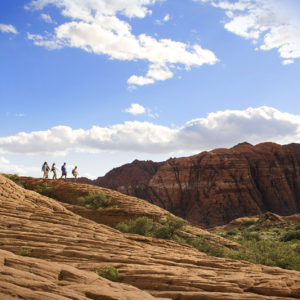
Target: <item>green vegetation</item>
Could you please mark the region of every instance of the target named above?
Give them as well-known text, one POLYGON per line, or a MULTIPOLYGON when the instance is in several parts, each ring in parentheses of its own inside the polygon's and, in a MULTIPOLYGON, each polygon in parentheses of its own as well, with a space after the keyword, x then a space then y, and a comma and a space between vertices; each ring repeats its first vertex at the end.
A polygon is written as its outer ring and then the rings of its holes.
MULTIPOLYGON (((292 269, 300 271, 300 231, 298 228, 298 224, 294 225, 282 222, 280 224, 272 223, 270 225, 270 220, 265 220, 265 223, 261 222, 252 224, 248 224, 249 228, 236 228, 229 230, 214 231, 214 233, 238 243, 242 246, 240 250, 236 251, 228 249, 224 249, 220 255, 229 258, 244 260, 259 264, 271 266, 275 266, 287 269, 292 269)), ((197 247, 199 250, 215 256, 214 251, 209 250, 209 251, 202 250, 197 247)))
POLYGON ((78 205, 82 206, 89 209, 94 209, 94 210, 106 208, 116 208, 116 206, 112 205, 111 200, 112 199, 108 198, 107 197, 104 193, 100 192, 96 194, 89 193, 85 196, 79 197, 78 200, 78 205))
POLYGON ((38 193, 45 196, 49 197, 54 198, 53 193, 53 187, 47 185, 47 184, 43 184, 45 185, 39 186, 34 190, 38 193))
POLYGON ((159 223, 155 223, 151 218, 145 217, 140 217, 135 220, 132 220, 127 223, 122 222, 122 223, 117 224, 116 228, 122 232, 126 233, 130 233, 153 237, 158 238, 173 240, 177 242, 182 243, 187 242, 180 236, 180 232, 187 223, 186 221, 170 216, 161 219, 159 223))
POLYGON ((19 175, 17 174, 0 174, 11 180, 17 184, 22 187, 24 187, 24 185, 20 179, 19 175))
POLYGON ((173 240, 179 243, 186 243, 191 245, 200 251, 212 256, 223 257, 241 260, 245 260, 253 263, 271 266, 276 266, 287 269, 300 270, 300 231, 298 225, 282 226, 282 223, 279 227, 271 226, 268 221, 266 228, 262 223, 249 222, 245 225, 249 228, 235 228, 227 231, 225 230, 214 231, 214 233, 238 243, 241 245, 240 250, 235 250, 227 248, 219 244, 217 244, 207 236, 195 235, 185 230, 186 222, 178 218, 172 217, 163 218, 157 223, 146 217, 140 217, 127 223, 120 223, 115 227, 122 232, 136 234, 158 238, 173 240))
POLYGON ((248 227, 255 224, 257 222, 254 220, 249 220, 245 221, 241 224, 244 226, 248 227))
POLYGON ((32 252, 32 249, 29 248, 25 249, 27 248, 22 248, 18 251, 18 255, 23 256, 30 256, 32 252))
POLYGON ((281 240, 285 242, 295 240, 299 240, 300 242, 300 229, 297 230, 289 231, 284 234, 281 238, 281 240))
POLYGON ((95 272, 100 276, 112 281, 118 281, 120 279, 120 275, 117 269, 113 266, 106 266, 102 268, 98 268, 95 272))

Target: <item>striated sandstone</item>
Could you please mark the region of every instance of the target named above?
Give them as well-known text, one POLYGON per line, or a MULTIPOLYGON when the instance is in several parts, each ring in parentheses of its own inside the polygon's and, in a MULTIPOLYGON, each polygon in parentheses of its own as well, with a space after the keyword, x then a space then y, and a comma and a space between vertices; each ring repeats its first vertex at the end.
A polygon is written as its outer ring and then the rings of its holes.
POLYGON ((151 299, 140 291, 120 284, 110 284, 99 278, 99 284, 107 287, 108 296, 99 295, 100 291, 93 283, 93 271, 100 266, 113 265, 121 272, 121 282, 149 293, 154 297, 185 300, 190 299, 288 299, 300 297, 300 279, 299 272, 253 264, 246 262, 208 256, 187 245, 180 245, 174 242, 135 235, 123 234, 116 230, 80 216, 70 211, 57 201, 40 195, 32 191, 25 190, 0 175, 0 247, 2 260, 0 278, 1 293, 13 297, 16 291, 22 295, 29 293, 36 294, 47 290, 49 295, 39 294, 40 299, 64 299, 57 296, 73 299, 85 299, 75 295, 83 291, 88 299, 127 299, 119 294, 122 288, 136 296, 128 299, 151 299), (10 253, 17 253, 21 248, 32 249, 31 258, 20 258, 10 253), (58 285, 56 278, 61 270, 65 270, 60 277, 63 281, 58 285), (41 260, 45 261, 45 267, 42 266, 41 260), (112 294, 116 298, 109 298, 112 294))
POLYGON ((80 300, 93 299, 115 300, 119 299, 134 300, 139 300, 143 299, 148 300, 160 299, 138 289, 128 285, 120 283, 115 283, 98 276, 96 273, 80 270, 68 265, 55 263, 39 259, 19 256, 7 251, 0 250, 0 299, 16 299, 37 300, 48 299, 59 300, 76 299, 80 300))
POLYGON ((146 185, 144 179, 139 184, 138 177, 129 179, 124 187, 123 174, 124 167, 128 173, 131 166, 127 165, 114 170, 115 183, 111 186, 110 181, 106 181, 106 176, 96 181, 103 186, 121 191, 130 195, 137 195, 195 224, 210 227, 226 224, 232 220, 240 217, 258 215, 268 211, 285 216, 300 213, 300 144, 292 144, 283 146, 272 143, 265 143, 254 146, 244 143, 229 149, 218 149, 208 152, 203 152, 194 156, 168 160, 162 164, 146 185))

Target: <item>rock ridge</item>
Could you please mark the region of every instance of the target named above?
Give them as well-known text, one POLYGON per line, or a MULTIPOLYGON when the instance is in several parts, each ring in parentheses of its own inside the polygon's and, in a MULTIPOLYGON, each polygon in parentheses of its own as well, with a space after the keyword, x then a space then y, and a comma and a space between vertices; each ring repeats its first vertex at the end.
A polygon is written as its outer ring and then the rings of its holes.
MULTIPOLYGON (((285 216, 300 213, 300 144, 291 144, 282 146, 274 143, 264 143, 253 146, 246 142, 237 145, 230 149, 223 148, 201 153, 190 157, 171 159, 154 167, 150 173, 139 181, 139 175, 130 177, 123 178, 123 174, 131 172, 131 163, 116 169, 93 183, 101 186, 114 189, 132 196, 137 196, 163 208, 178 216, 184 218, 193 223, 206 227, 212 227, 226 224, 236 218, 261 214, 268 211, 285 216)), ((135 162, 132 170, 136 170, 139 164, 135 162)), ((154 162, 148 162, 149 166, 154 162)))

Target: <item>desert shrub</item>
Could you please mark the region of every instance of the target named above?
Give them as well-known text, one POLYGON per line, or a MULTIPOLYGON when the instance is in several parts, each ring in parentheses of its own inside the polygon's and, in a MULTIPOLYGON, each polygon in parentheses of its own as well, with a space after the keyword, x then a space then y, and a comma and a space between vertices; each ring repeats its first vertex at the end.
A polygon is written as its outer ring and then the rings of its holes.
POLYGON ((117 269, 113 266, 104 266, 106 267, 99 268, 95 271, 98 275, 112 281, 118 281, 120 279, 120 275, 117 269))
POLYGON ((23 256, 30 256, 32 252, 32 249, 28 248, 27 249, 25 248, 21 248, 20 250, 19 248, 18 255, 23 256))
POLYGON ((153 230, 154 224, 153 220, 147 217, 143 216, 144 217, 140 217, 135 220, 130 220, 128 223, 122 222, 116 225, 116 229, 120 230, 121 232, 128 233, 138 234, 140 235, 149 236, 152 234, 153 230))
POLYGON ((244 231, 242 233, 242 237, 246 240, 255 240, 257 241, 261 240, 260 234, 258 232, 254 232, 244 231))
POLYGON ((175 217, 169 216, 161 219, 159 224, 155 226, 155 230, 154 231, 153 236, 157 238, 167 239, 178 240, 178 237, 179 239, 178 233, 183 227, 187 225, 187 222, 181 219, 175 217))
POLYGON ((300 244, 296 244, 292 246, 294 251, 300 255, 300 244))
POLYGON ((281 240, 285 242, 293 240, 300 240, 300 230, 296 230, 294 231, 289 231, 284 234, 281 238, 281 240))
POLYGON ((178 218, 170 216, 161 219, 159 223, 154 223, 153 220, 147 217, 143 216, 136 219, 137 220, 132 220, 127 223, 122 222, 116 225, 116 228, 122 232, 127 233, 140 234, 138 235, 151 236, 157 238, 168 239, 173 240, 180 243, 184 243, 186 241, 179 236, 179 232, 187 223, 187 222, 178 218))
POLYGON ((248 227, 255 224, 257 222, 254 220, 248 220, 243 222, 242 221, 242 225, 248 227))
POLYGON ((221 257, 225 257, 225 250, 224 248, 220 246, 216 246, 204 240, 206 239, 199 237, 198 238, 190 240, 188 243, 192 246, 196 248, 198 250, 212 256, 221 257))
POLYGON ((101 192, 96 194, 89 193, 85 196, 80 197, 76 200, 78 200, 78 205, 82 206, 89 209, 95 209, 93 210, 99 209, 116 207, 111 204, 111 199, 107 197, 104 193, 101 192))
POLYGON ((34 190, 38 193, 45 196, 49 197, 53 197, 53 187, 47 185, 47 184, 43 184, 45 185, 39 186, 34 190))
POLYGON ((229 230, 227 233, 227 235, 232 236, 239 234, 240 232, 238 228, 236 228, 229 230))
POLYGON ((17 184, 22 187, 24 187, 24 185, 21 181, 19 176, 17 175, 19 174, 0 174, 11 180, 17 184))

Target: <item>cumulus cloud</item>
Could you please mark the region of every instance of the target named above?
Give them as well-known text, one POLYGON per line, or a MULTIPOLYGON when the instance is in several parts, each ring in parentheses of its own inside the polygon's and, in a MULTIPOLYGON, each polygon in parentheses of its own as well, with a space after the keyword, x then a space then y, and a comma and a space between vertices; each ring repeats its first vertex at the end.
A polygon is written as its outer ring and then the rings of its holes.
POLYGON ((170 19, 170 14, 166 14, 163 18, 164 19, 159 20, 159 19, 155 21, 156 24, 161 25, 164 23, 168 22, 170 19))
POLYGON ((134 103, 135 104, 130 104, 132 105, 128 108, 124 111, 134 115, 143 114, 147 111, 146 110, 142 105, 134 103))
POLYGON ((50 24, 54 22, 53 21, 50 15, 43 13, 42 12, 41 17, 45 22, 50 24))
POLYGON ((143 76, 132 76, 128 79, 128 83, 130 84, 137 85, 146 85, 151 84, 158 80, 162 81, 173 77, 173 72, 165 65, 150 65, 149 69, 145 77, 143 76))
POLYGON ((7 33, 18 34, 18 31, 17 30, 13 25, 9 24, 0 24, 0 32, 7 33))
POLYGON ((194 152, 220 147, 228 147, 246 140, 253 144, 268 141, 282 143, 300 142, 300 116, 282 112, 270 107, 265 106, 258 108, 249 108, 245 110, 228 110, 211 113, 205 118, 194 119, 177 128, 159 125, 148 122, 127 122, 106 127, 93 126, 90 130, 76 129, 66 126, 58 126, 45 131, 36 131, 28 133, 21 132, 14 136, 0 137, 0 150, 4 152, 35 154, 65 154, 72 150, 84 152, 117 151, 147 153, 194 152))
MULTIPOLYGON (((71 20, 60 25, 55 28, 53 33, 42 36, 36 34, 28 33, 28 39, 32 40, 35 45, 39 46, 43 46, 49 49, 58 49, 64 47, 72 47, 79 48, 88 52, 100 55, 107 55, 110 59, 127 60, 132 61, 141 60, 149 62, 149 69, 146 76, 133 74, 128 80, 128 84, 133 85, 142 85, 151 84, 158 80, 165 80, 173 77, 173 73, 169 68, 175 64, 183 65, 185 69, 206 64, 215 64, 218 60, 213 52, 207 49, 203 49, 199 44, 191 45, 169 39, 157 39, 144 33, 137 36, 132 33, 132 28, 125 18, 143 18, 151 14, 151 10, 147 7, 163 0, 133 0, 129 1, 117 0, 113 0, 109 1, 105 0, 83 0, 79 1, 59 0, 33 0, 26 9, 41 10, 46 6, 50 4, 54 5, 60 9, 63 16, 71 20), (124 18, 120 19, 119 15, 123 15, 124 18)), ((170 18, 167 14, 164 19, 166 21, 170 18)))
POLYGON ((0 173, 14 174, 25 175, 31 172, 32 171, 37 171, 40 169, 36 168, 27 168, 23 166, 19 166, 11 163, 9 160, 2 156, 0 156, 0 173))
POLYGON ((259 49, 266 51, 274 49, 277 49, 280 55, 284 60, 283 65, 292 64, 296 58, 300 58, 300 25, 298 0, 236 0, 232 1, 226 0, 193 0, 199 2, 205 2, 209 3, 215 7, 225 10, 227 18, 224 25, 227 30, 235 34, 251 40, 255 43, 259 45, 259 49), (298 12, 294 11, 298 8, 298 12))

